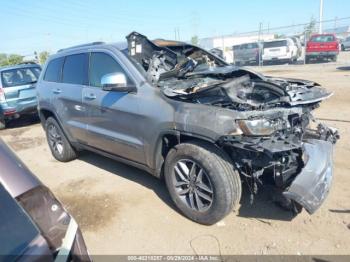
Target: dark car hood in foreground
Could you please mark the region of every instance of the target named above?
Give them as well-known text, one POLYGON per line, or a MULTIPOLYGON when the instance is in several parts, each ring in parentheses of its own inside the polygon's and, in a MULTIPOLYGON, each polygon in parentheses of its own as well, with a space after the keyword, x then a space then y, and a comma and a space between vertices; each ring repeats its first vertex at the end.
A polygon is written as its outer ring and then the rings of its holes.
POLYGON ((0 257, 5 258, 4 260, 15 260, 16 256, 28 252, 28 247, 32 246, 31 244, 35 242, 35 247, 33 246, 38 253, 42 254, 51 255, 45 241, 41 238, 39 229, 35 225, 30 218, 17 202, 6 190, 0 183, 0 257), (42 242, 37 240, 42 239, 42 242))
POLYGON ((31 173, 27 167, 23 165, 16 155, 12 153, 10 149, 5 145, 4 141, 0 139, 0 183, 3 185, 13 198, 15 198, 27 191, 41 185, 40 181, 33 175, 31 173))

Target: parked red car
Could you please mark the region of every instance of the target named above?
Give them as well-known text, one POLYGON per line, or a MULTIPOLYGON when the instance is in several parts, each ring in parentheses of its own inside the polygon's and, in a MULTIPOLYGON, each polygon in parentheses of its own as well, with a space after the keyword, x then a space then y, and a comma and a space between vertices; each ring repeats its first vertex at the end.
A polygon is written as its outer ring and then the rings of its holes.
POLYGON ((323 59, 321 60, 328 59, 326 60, 331 59, 331 61, 337 61, 337 57, 339 53, 339 42, 337 38, 334 34, 317 34, 312 36, 308 42, 306 47, 306 51, 305 62, 308 63, 313 59, 318 59, 316 60, 323 59))

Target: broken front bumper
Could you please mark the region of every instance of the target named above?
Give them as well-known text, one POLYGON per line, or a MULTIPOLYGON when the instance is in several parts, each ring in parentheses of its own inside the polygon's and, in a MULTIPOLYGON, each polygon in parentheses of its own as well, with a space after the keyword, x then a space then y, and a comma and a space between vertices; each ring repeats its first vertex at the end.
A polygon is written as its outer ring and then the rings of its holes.
POLYGON ((331 186, 333 175, 333 146, 331 142, 319 140, 309 139, 303 145, 305 154, 304 159, 306 163, 304 167, 291 184, 289 188, 283 193, 285 197, 298 203, 306 209, 308 213, 312 214, 321 206, 328 194, 331 186))

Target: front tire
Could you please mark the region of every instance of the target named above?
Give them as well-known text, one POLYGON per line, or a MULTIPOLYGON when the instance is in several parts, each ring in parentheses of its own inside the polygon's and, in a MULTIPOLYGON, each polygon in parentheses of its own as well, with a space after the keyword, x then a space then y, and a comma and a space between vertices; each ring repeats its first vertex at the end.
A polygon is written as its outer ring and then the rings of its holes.
POLYGON ((305 64, 310 64, 310 60, 312 60, 308 57, 305 57, 305 64))
POLYGON ((61 162, 67 162, 73 160, 77 157, 77 153, 71 145, 66 137, 57 121, 54 118, 50 117, 46 120, 45 129, 48 143, 53 156, 57 160, 61 162))
POLYGON ((189 143, 180 144, 171 149, 166 158, 164 173, 166 184, 171 197, 178 209, 188 218, 196 222, 207 225, 211 225, 221 220, 231 211, 238 206, 241 196, 241 181, 230 160, 226 154, 213 145, 200 142, 187 142, 189 143))

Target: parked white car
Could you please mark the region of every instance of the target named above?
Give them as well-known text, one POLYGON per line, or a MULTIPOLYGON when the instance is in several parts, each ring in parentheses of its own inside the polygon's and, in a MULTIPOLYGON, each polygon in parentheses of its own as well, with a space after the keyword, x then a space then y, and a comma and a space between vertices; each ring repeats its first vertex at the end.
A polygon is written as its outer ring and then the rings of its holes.
POLYGON ((344 51, 350 49, 350 37, 347 37, 346 39, 342 41, 341 46, 341 50, 344 51))
POLYGON ((300 55, 298 51, 298 47, 295 43, 291 38, 287 38, 285 39, 278 39, 264 42, 263 47, 263 53, 262 57, 264 63, 275 62, 284 62, 291 63, 296 62, 300 55))

